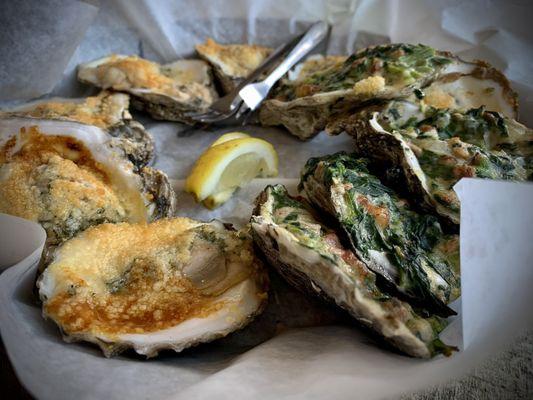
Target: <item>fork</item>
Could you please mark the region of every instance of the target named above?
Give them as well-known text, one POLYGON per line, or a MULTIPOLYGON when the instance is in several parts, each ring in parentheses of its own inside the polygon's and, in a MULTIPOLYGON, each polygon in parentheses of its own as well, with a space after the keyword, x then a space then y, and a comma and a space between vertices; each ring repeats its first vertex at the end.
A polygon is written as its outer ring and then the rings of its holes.
POLYGON ((209 106, 209 110, 202 112, 194 112, 186 113, 185 115, 197 122, 210 123, 219 122, 230 118, 236 113, 242 101, 238 94, 241 89, 248 84, 256 80, 264 73, 268 71, 285 54, 303 37, 303 33, 290 41, 280 46, 265 59, 261 65, 242 81, 230 92, 209 106))
MULTIPOLYGON (((206 112, 192 112, 185 115, 196 122, 207 123, 215 123, 225 121, 237 114, 237 120, 250 113, 253 109, 248 107, 239 93, 263 74, 271 69, 287 52, 291 51, 287 59, 281 62, 262 83, 268 82, 263 86, 270 85, 263 99, 274 84, 278 80, 296 63, 304 57, 308 52, 322 41, 328 30, 328 25, 323 22, 317 22, 310 27, 307 32, 296 37, 289 42, 279 47, 253 72, 232 91, 212 104, 206 112)), ((263 100, 261 99, 255 107, 263 100)))
POLYGON ((254 111, 267 96, 269 92, 277 81, 282 77, 298 62, 304 57, 326 37, 329 27, 325 22, 320 21, 312 25, 299 42, 279 65, 261 82, 246 84, 239 92, 239 97, 243 100, 243 104, 238 111, 237 116, 241 115, 247 112, 254 111))

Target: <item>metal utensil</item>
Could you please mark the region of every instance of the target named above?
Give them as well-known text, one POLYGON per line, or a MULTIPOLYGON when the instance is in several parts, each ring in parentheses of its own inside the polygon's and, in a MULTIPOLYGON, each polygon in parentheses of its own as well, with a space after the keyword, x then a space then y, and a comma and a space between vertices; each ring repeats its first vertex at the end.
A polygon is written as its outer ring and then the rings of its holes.
POLYGON ((209 123, 219 122, 229 118, 235 114, 238 110, 240 105, 242 104, 242 100, 239 96, 239 91, 248 84, 255 81, 264 73, 269 71, 286 53, 292 49, 303 36, 303 33, 290 41, 280 46, 269 55, 258 68, 236 86, 236 88, 212 104, 206 112, 195 112, 187 113, 186 116, 198 122, 209 123))
POLYGON ((234 90, 211 105, 207 111, 198 113, 189 113, 185 115, 192 120, 204 123, 212 123, 221 122, 230 118, 237 114, 237 119, 241 118, 257 107, 257 106, 266 96, 273 85, 291 68, 312 49, 322 41, 326 35, 328 30, 328 25, 323 22, 317 22, 310 27, 307 32, 294 38, 289 42, 279 47, 253 72, 234 89, 234 90), (261 84, 258 90, 265 94, 261 101, 255 95, 255 108, 249 107, 239 93, 244 90, 245 96, 247 92, 246 88, 259 78, 262 74, 269 71, 280 59, 286 55, 290 51, 289 56, 278 65, 261 84))
MULTIPOLYGON (((260 82, 247 84, 239 91, 239 95, 242 99, 247 108, 251 111, 255 110, 266 97, 271 89, 277 81, 314 48, 326 37, 329 26, 324 22, 320 21, 312 25, 299 42, 279 65, 270 73, 266 79, 260 82)), ((239 111, 241 114, 248 110, 242 110, 243 105, 239 111)))

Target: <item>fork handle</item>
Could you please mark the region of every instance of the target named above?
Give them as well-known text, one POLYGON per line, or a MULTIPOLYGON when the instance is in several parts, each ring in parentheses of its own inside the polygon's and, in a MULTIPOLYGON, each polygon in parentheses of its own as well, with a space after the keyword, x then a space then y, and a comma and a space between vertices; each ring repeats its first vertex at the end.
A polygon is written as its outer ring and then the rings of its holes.
POLYGON ((329 28, 328 24, 322 21, 320 21, 313 24, 307 31, 302 38, 285 58, 268 76, 263 82, 267 85, 269 89, 297 63, 322 41, 326 36, 329 28))

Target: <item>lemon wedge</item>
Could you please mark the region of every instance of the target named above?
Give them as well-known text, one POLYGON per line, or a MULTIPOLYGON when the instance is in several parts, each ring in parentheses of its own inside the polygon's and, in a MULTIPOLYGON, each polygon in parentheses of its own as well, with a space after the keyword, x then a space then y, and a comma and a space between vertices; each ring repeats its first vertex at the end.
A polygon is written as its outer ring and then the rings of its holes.
POLYGON ((257 177, 272 177, 278 174, 278 156, 272 145, 266 141, 258 138, 253 138, 246 134, 238 132, 233 132, 222 136, 213 143, 200 157, 196 162, 191 173, 185 183, 185 191, 194 195, 196 201, 201 202, 208 208, 212 209, 219 206, 229 199, 238 188, 242 187, 257 177))
POLYGON ((230 140, 236 139, 247 138, 251 136, 247 134, 242 132, 231 132, 223 135, 213 142, 210 147, 213 147, 217 145, 221 144, 230 140))

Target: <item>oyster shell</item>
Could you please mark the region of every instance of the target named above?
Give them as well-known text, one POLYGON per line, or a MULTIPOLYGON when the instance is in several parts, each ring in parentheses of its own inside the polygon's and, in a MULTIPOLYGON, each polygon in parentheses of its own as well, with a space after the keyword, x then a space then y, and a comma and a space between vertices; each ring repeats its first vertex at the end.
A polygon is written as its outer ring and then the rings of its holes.
POLYGON ((251 220, 251 224, 254 240, 257 246, 264 254, 269 262, 273 266, 292 284, 303 291, 311 293, 336 304, 347 311, 363 325, 375 331, 396 348, 409 355, 416 357, 428 358, 439 353, 449 354, 453 350, 438 339, 438 333, 445 327, 445 321, 437 317, 423 318, 415 313, 410 305, 380 290, 376 284, 376 276, 349 250, 342 246, 336 234, 316 220, 304 204, 290 197, 283 185, 268 186, 256 199, 256 207, 251 220))
MULTIPOLYGON (((303 79, 298 79, 291 83, 287 81, 277 89, 272 98, 263 103, 260 113, 260 122, 265 125, 283 125, 293 134, 304 140, 313 137, 331 121, 338 118, 338 114, 361 107, 370 101, 406 98, 415 91, 436 81, 440 81, 440 87, 448 88, 445 84, 464 75, 477 76, 488 76, 508 87, 507 81, 503 75, 484 62, 466 62, 447 52, 438 51, 426 45, 392 44, 367 48, 349 57, 344 63, 334 65, 328 69, 317 72, 303 79)), ((509 90, 506 94, 512 97, 515 93, 509 90)))
POLYGON ((396 124, 404 123, 410 118, 420 121, 424 118, 424 110, 428 107, 439 109, 448 109, 467 110, 473 108, 485 107, 488 111, 498 112, 509 118, 517 119, 518 113, 518 97, 511 87, 509 82, 503 74, 483 61, 477 61, 473 63, 464 62, 455 66, 455 71, 442 75, 423 88, 415 89, 411 95, 404 99, 388 101, 383 101, 363 107, 343 110, 332 115, 326 126, 326 131, 330 134, 338 134, 345 130, 346 125, 354 125, 357 119, 370 119, 375 111, 384 111, 384 118, 388 118, 392 121, 398 120, 396 124), (399 113, 394 113, 396 108, 399 113))
POLYGON ((212 81, 209 66, 203 60, 179 60, 169 64, 161 65, 135 56, 113 55, 87 63, 78 66, 78 78, 81 82, 91 84, 100 88, 129 93, 132 97, 132 105, 139 110, 144 110, 156 119, 193 123, 185 114, 189 112, 205 111, 217 97, 212 81))
POLYGON ((473 63, 464 63, 464 68, 440 77, 430 84, 410 96, 407 100, 416 104, 419 99, 422 107, 428 106, 440 109, 460 109, 465 110, 484 106, 487 110, 499 112, 509 118, 518 119, 518 95, 511 87, 509 82, 503 74, 486 62, 477 61, 473 63))
POLYGON ((442 316, 448 316, 454 313, 446 305, 460 295, 459 246, 458 235, 445 235, 436 217, 415 212, 389 188, 383 185, 378 178, 369 172, 367 160, 343 153, 338 153, 333 155, 319 158, 311 158, 304 168, 300 185, 312 204, 323 212, 331 215, 347 237, 355 253, 370 269, 387 279, 398 291, 408 296, 409 300, 442 316))
POLYGON ((473 177, 522 181, 533 179, 533 159, 532 155, 533 131, 525 126, 494 111, 488 111, 483 107, 467 110, 453 110, 422 107, 418 104, 404 101, 396 101, 377 107, 379 112, 371 108, 354 115, 348 122, 343 122, 343 128, 356 139, 356 147, 359 152, 368 156, 386 168, 396 168, 400 170, 401 181, 418 202, 424 207, 440 216, 450 224, 460 224, 460 207, 459 200, 452 187, 463 177, 473 177))
POLYGON ((122 151, 121 138, 114 137, 98 127, 65 120, 50 120, 4 116, 0 121, 0 212, 11 214, 41 223, 47 232, 47 246, 54 246, 91 226, 106 222, 144 222, 173 215, 176 207, 175 195, 165 174, 149 167, 137 168, 122 151))
POLYGON ((204 44, 196 45, 196 50, 200 56, 212 65, 214 72, 220 83, 224 93, 229 93, 245 78, 258 67, 268 56, 272 52, 271 48, 254 45, 233 44, 225 45, 219 44, 209 37, 204 44))
POLYGON ((0 113, 0 118, 14 117, 73 121, 96 126, 104 130, 114 137, 119 137, 122 149, 136 167, 140 168, 150 163, 154 156, 154 141, 152 137, 139 122, 133 120, 129 110, 129 98, 127 94, 102 91, 99 95, 80 99, 55 98, 31 103, 18 108, 0 113))
POLYGON ((43 315, 52 320, 59 326, 66 341, 87 341, 97 344, 108 358, 130 347, 140 354, 153 357, 162 349, 172 349, 178 352, 186 348, 222 337, 244 326, 263 310, 267 297, 267 276, 258 260, 254 256, 251 239, 242 234, 227 229, 219 222, 203 223, 184 218, 162 220, 148 224, 104 224, 90 228, 59 246, 54 253, 50 263, 37 282, 40 297, 43 303, 43 315))

